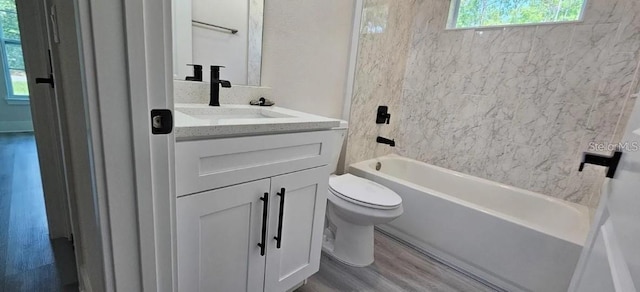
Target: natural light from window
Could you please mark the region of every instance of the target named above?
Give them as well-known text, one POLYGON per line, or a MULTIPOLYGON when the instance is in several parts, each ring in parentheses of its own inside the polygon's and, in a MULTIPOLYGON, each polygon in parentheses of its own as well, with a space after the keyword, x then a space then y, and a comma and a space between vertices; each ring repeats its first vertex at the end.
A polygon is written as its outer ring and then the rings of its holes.
POLYGON ((577 21, 581 20, 586 0, 452 0, 452 4, 448 28, 471 28, 537 24, 544 23, 567 22, 577 21))
POLYGON ((29 94, 25 70, 23 55, 20 38, 20 33, 18 23, 16 7, 14 0, 0 0, 0 22, 1 30, 0 39, 0 49, 2 52, 2 58, 1 62, 5 77, 8 95, 8 99, 27 99, 29 94))

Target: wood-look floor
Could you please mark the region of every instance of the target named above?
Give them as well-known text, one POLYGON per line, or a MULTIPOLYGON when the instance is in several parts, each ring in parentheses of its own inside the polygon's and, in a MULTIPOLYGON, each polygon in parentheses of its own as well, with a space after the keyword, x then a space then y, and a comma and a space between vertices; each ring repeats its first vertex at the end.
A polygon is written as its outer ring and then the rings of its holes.
POLYGON ((309 279, 306 285, 299 288, 295 292, 355 291, 381 291, 385 292, 404 291, 424 291, 445 292, 462 291, 466 292, 485 291, 496 291, 479 282, 424 255, 377 231, 375 231, 375 262, 370 266, 363 268, 349 267, 323 254, 321 260, 320 271, 309 279))
POLYGON ((0 134, 0 291, 78 291, 73 249, 71 243, 65 239, 50 240, 49 236, 37 153, 33 134, 0 134))

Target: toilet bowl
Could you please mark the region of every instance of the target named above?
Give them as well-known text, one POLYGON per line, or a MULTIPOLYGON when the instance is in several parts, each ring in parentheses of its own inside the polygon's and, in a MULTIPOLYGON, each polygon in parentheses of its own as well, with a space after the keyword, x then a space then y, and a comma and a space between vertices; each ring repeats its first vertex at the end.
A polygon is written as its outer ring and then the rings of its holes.
POLYGON ((329 184, 327 209, 326 218, 326 225, 323 244, 323 251, 332 257, 348 265, 359 267, 368 266, 374 262, 374 225, 386 223, 400 216, 403 212, 401 197, 391 190, 377 183, 349 174, 339 176, 331 176, 329 184))
MULTIPOLYGON (((401 197, 391 190, 375 182, 349 174, 339 176, 331 175, 327 197, 328 201, 325 222, 322 251, 341 262, 353 266, 362 267, 370 265, 374 260, 374 225, 386 223, 391 221, 401 215, 403 211, 401 197)), ((339 158, 344 145, 348 123, 342 120, 340 127, 332 128, 334 140, 330 143, 333 148, 333 156, 330 160, 329 168, 331 173, 336 173, 339 158)))

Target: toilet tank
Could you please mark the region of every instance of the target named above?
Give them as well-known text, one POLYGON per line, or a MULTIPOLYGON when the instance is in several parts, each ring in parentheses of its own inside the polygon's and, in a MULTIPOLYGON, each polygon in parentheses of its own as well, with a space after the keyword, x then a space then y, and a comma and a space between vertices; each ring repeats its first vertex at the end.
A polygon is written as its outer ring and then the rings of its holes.
POLYGON ((347 133, 348 125, 347 121, 341 121, 340 126, 332 129, 333 133, 330 147, 332 147, 332 154, 331 159, 329 163, 329 168, 331 175, 337 171, 337 167, 340 156, 347 133))

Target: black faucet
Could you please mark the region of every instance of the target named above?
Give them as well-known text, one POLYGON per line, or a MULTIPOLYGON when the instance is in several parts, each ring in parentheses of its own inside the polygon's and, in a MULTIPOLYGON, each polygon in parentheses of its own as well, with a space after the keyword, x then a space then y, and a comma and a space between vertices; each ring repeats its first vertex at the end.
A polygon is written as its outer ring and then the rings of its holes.
POLYGON ((376 141, 378 142, 376 143, 386 144, 392 147, 395 147, 395 142, 396 141, 392 140, 382 137, 378 136, 376 141))
POLYGON ((211 85, 210 96, 210 101, 209 106, 220 106, 219 97, 220 86, 227 88, 231 88, 231 82, 224 80, 220 80, 220 68, 224 68, 224 66, 210 66, 211 72, 210 81, 211 85))
POLYGON ((583 159, 580 164, 579 171, 582 172, 585 164, 592 164, 607 167, 607 171, 606 178, 613 178, 617 169, 622 153, 619 149, 610 156, 600 155, 601 154, 584 153, 583 159))

